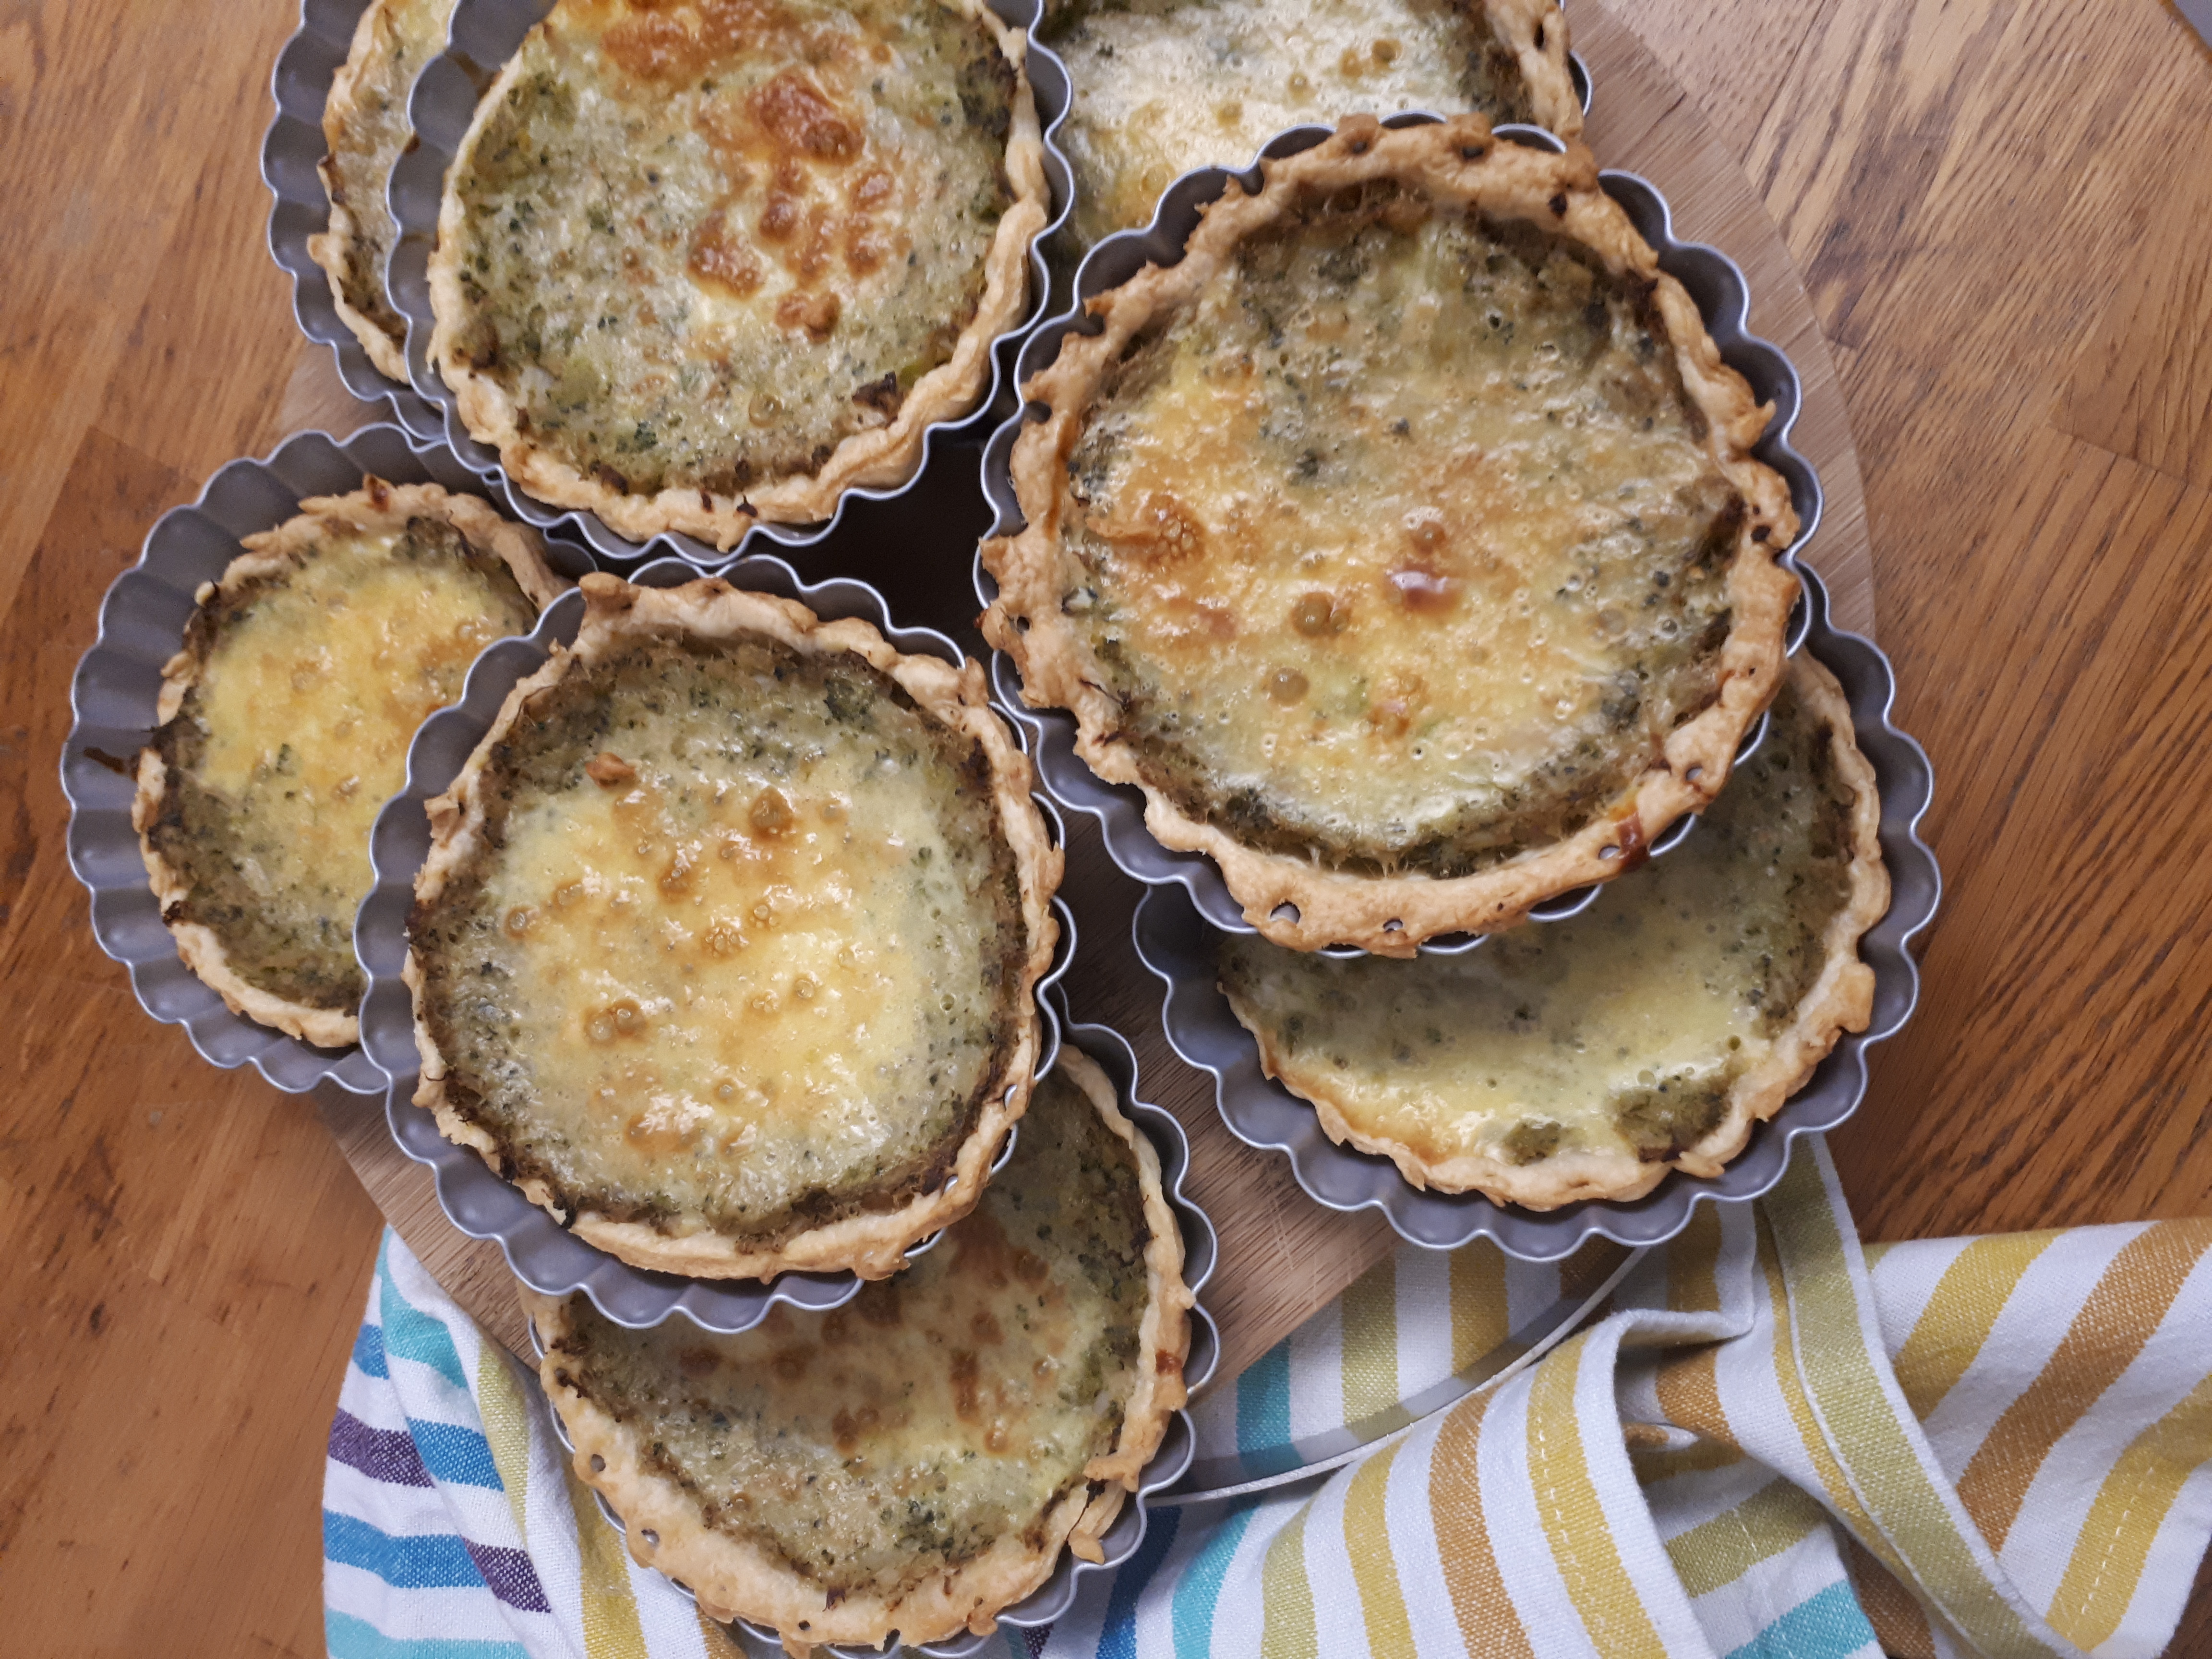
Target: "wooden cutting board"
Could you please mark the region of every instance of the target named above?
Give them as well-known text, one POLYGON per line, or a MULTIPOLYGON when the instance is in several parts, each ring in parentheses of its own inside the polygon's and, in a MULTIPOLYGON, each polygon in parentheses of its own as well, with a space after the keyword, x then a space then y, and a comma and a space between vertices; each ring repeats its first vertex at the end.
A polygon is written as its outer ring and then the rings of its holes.
MULTIPOLYGON (((1395 1238, 1379 1215, 1339 1215, 1316 1204, 1295 1184, 1285 1157, 1250 1150, 1229 1134, 1214 1109, 1210 1079, 1176 1060, 1159 1028, 1160 986, 1133 955, 1129 922, 1141 889, 1111 866, 1087 820, 1073 824, 1064 894, 1076 915, 1081 948, 1065 983, 1076 1018, 1115 1026, 1134 1044, 1147 1097, 1175 1112, 1193 1141, 1189 1189, 1218 1228, 1222 1255, 1204 1301, 1222 1330, 1223 1358, 1216 1378, 1231 1378, 1390 1250, 1395 1238)), ((1807 557, 1827 582, 1838 625, 1872 635, 1875 602, 1860 472, 1832 362, 1788 251, 1742 171, 1716 145, 1695 103, 1623 24, 1595 0, 1574 0, 1573 36, 1595 88, 1586 137, 1601 164, 1643 174, 1669 199, 1678 236, 1719 246, 1742 267, 1752 297, 1751 326, 1788 354, 1803 382, 1803 406, 1793 441, 1820 472, 1826 514, 1807 557)), ((322 1115, 352 1168, 393 1228, 458 1302, 518 1354, 528 1352, 511 1275, 496 1245, 468 1239, 443 1218, 428 1171, 400 1153, 386 1130, 381 1101, 321 1098, 322 1115)), ((284 428, 349 431, 364 423, 365 410, 339 386, 325 348, 304 347, 284 403, 284 428)))

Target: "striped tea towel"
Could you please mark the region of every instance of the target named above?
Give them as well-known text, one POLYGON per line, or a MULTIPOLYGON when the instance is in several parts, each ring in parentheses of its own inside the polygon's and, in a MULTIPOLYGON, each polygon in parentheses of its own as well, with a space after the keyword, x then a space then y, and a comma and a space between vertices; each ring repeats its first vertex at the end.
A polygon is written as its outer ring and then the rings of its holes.
MULTIPOLYGON (((1683 1237, 1632 1261, 1602 1244, 1556 1267, 1511 1263, 1485 1245, 1443 1257, 1407 1249, 1198 1407, 1199 1468, 1252 1476, 1334 1447, 1340 1466, 1297 1485, 1153 1510, 1141 1548, 1115 1575, 1098 1575, 1049 1632, 1002 1628, 990 1651, 1006 1659, 1303 1659, 1441 1655, 1763 1659, 2072 1655, 2148 1659, 2171 1638, 2212 1526, 2212 1221, 2158 1223, 1861 1249, 1823 1148, 1805 1139, 1778 1190, 1753 1207, 1702 1208, 1683 1237), (1541 1358, 1470 1394, 1545 1328, 1547 1313, 1601 1294, 1589 1321, 1541 1358)), ((749 1652, 627 1550, 567 1468, 532 1378, 476 1328, 388 1234, 331 1439, 325 1514, 329 1649, 334 1659, 685 1659, 749 1652)))

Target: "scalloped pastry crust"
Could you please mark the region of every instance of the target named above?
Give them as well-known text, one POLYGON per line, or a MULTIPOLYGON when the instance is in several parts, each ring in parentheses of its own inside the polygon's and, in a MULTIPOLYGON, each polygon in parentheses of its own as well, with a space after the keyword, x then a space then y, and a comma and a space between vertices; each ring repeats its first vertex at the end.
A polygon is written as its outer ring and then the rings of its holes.
MULTIPOLYGON (((491 1168, 587 1242, 636 1267, 705 1278, 770 1278, 782 1272, 848 1270, 874 1279, 898 1271, 906 1249, 973 1208, 1000 1143, 1027 1108, 1039 1038, 1034 987, 1049 965, 1059 929, 1049 908, 1063 866, 1030 795, 1030 767, 990 706, 981 665, 899 653, 864 620, 822 621, 799 602, 740 591, 714 578, 653 590, 595 573, 582 579, 586 610, 576 641, 512 689, 496 719, 446 793, 427 803, 434 842, 417 878, 404 977, 413 993, 422 1074, 414 1103, 433 1110, 447 1139, 477 1149, 491 1168), (936 1148, 939 1181, 823 1219, 789 1215, 776 1227, 733 1237, 693 1207, 647 1219, 608 1214, 518 1158, 520 1150, 465 1108, 428 1013, 421 943, 449 885, 496 869, 507 830, 491 827, 498 778, 522 720, 574 672, 621 660, 633 647, 664 641, 743 647, 763 640, 805 660, 851 656, 902 690, 923 719, 972 745, 994 829, 1010 854, 1022 934, 1005 967, 1006 1034, 986 1068, 982 1094, 957 1142, 936 1148)), ((592 1121, 586 1133, 641 1149, 646 1167, 690 1148, 682 1121, 656 1126, 647 1119, 693 1109, 652 1103, 626 1130, 592 1121)), ((723 959, 746 950, 743 917, 694 927, 673 899, 652 914, 657 926, 697 933, 688 945, 723 959)), ((788 988, 798 997, 842 996, 836 965, 821 962, 788 988)), ((803 903, 790 885, 766 889, 752 913, 764 930, 781 925, 776 895, 803 903)), ((604 751, 584 769, 605 789, 625 790, 639 781, 623 766, 605 776, 595 769, 620 758, 604 751)), ((562 973, 623 975, 623 963, 597 959, 605 940, 562 973)), ((801 811, 771 787, 781 835, 801 811)), ((742 1168, 749 1131, 719 1154, 742 1168)), ((637 1084, 648 1102, 690 1085, 637 1084)), ((643 920, 623 924, 629 944, 647 938, 643 920)), ((703 884, 719 867, 711 852, 699 855, 703 884)), ((774 1048, 777 1066, 805 1058, 799 1049, 774 1048)), ((857 1081, 844 1097, 868 1105, 857 1081)), ((630 1019, 659 1018, 632 1003, 630 1019)))
MULTIPOLYGON (((1030 1595, 1053 1574, 1064 1544, 1083 1560, 1101 1560, 1101 1542, 1187 1398, 1183 1377, 1194 1297, 1182 1279, 1182 1243, 1152 1144, 1119 1109, 1110 1081, 1085 1054, 1064 1047, 1058 1068, 1081 1090, 1066 1090, 1049 1109, 1079 1111, 1085 1102, 1130 1152, 1147 1235, 1143 1248, 1145 1297, 1120 1425, 1111 1450, 1090 1458, 1075 1483, 1054 1495, 1029 1524, 998 1535, 983 1549, 911 1583, 831 1594, 770 1543, 711 1524, 698 1496, 650 1455, 654 1427, 641 1429, 586 1394, 572 1371, 578 1334, 569 1301, 520 1290, 543 1346, 540 1380, 573 1444, 575 1476, 600 1492, 621 1518, 634 1559, 686 1586, 709 1617, 771 1626, 798 1656, 823 1643, 883 1644, 894 1631, 908 1644, 994 1629, 996 1614, 1030 1595)), ((963 1232, 982 1224, 999 1235, 977 1249, 983 1265, 968 1290, 984 1303, 973 1323, 931 1331, 925 1363, 958 1346, 987 1316, 1018 1329, 1030 1304, 994 1312, 992 1297, 1023 1297, 1019 1243, 999 1229, 995 1207, 953 1229, 924 1264, 954 1253, 933 1292, 963 1273, 963 1232), (1012 1274, 994 1269, 1011 1242, 1017 1266, 1012 1274)), ((855 1310, 780 1318, 759 1332, 726 1340, 732 1363, 758 1364, 762 1346, 778 1346, 769 1366, 819 1364, 827 1322, 852 1320, 855 1310)), ((863 1334, 841 1349, 839 1387, 858 1397, 900 1395, 915 1344, 882 1349, 892 1375, 869 1379, 869 1339, 863 1334)), ((837 1448, 854 1466, 914 1454, 913 1429, 858 1427, 837 1448)), ((910 1280, 904 1276, 862 1293, 886 1299, 857 1311, 861 1323, 898 1317, 889 1304, 910 1280)), ((986 1334, 981 1377, 969 1352, 969 1386, 986 1396, 994 1391, 986 1334)), ((947 1449, 973 1452, 980 1434, 950 1423, 947 1449)), ((710 1370, 715 1338, 703 1336, 691 1367, 710 1370)), ((741 1516, 750 1509, 742 1495, 718 1504, 741 1516)), ((1020 1181, 1020 1151, 1000 1182, 1020 1181)), ((1058 1291, 1081 1287, 1079 1278, 1051 1280, 1058 1291)), ((1026 1365, 1013 1389, 1036 1388, 1026 1365)))
MULTIPOLYGON (((450 169, 428 275, 435 319, 428 351, 471 435, 497 448, 507 471, 544 501, 590 511, 630 540, 682 532, 727 550, 758 522, 802 523, 829 520, 847 490, 899 487, 919 468, 929 426, 970 413, 990 385, 994 343, 1020 324, 1028 306, 1030 244, 1048 222, 1050 202, 1039 124, 1024 64, 1027 34, 1005 26, 978 0, 922 0, 986 31, 1014 72, 1012 113, 1001 171, 1009 194, 984 257, 981 295, 943 359, 901 387, 888 420, 845 435, 814 465, 724 484, 712 477, 640 492, 606 457, 581 467, 540 440, 512 391, 475 363, 471 336, 476 316, 463 250, 469 211, 462 191, 488 131, 530 72, 532 48, 560 30, 582 36, 629 22, 653 32, 708 31, 697 39, 741 38, 778 8, 699 0, 694 19, 635 0, 562 0, 485 94, 450 169)), ((726 166, 726 200, 705 205, 682 227, 693 248, 685 266, 695 290, 684 329, 697 333, 696 319, 774 301, 799 380, 830 378, 836 368, 821 351, 871 305, 870 279, 885 256, 859 257, 862 246, 904 234, 890 203, 871 207, 866 174, 893 178, 898 156, 876 155, 863 113, 844 107, 837 86, 817 86, 828 70, 793 63, 765 87, 782 99, 743 139, 757 149, 768 131, 781 159, 752 155, 726 166), (770 266, 813 257, 793 252, 812 237, 823 242, 824 270, 837 202, 855 216, 842 232, 843 267, 796 281, 770 266), (769 216, 787 211, 795 225, 771 231, 769 216), (831 214, 819 235, 803 214, 831 214), (802 206, 778 207, 787 185, 802 206)), ((698 124, 712 142, 737 143, 744 118, 706 110, 698 124)), ((752 424, 773 431, 779 417, 742 376, 731 396, 750 395, 752 424)), ((674 63, 695 48, 653 40, 646 57, 674 63)), ((678 375, 712 365, 671 362, 678 375)), ((932 257, 927 246, 909 250, 908 258, 932 257)))
POLYGON ((1359 109, 1381 116, 1402 109, 1474 110, 1497 122, 1530 121, 1567 138, 1580 135, 1583 117, 1569 68, 1569 25, 1556 0, 1332 0, 1286 13, 1267 0, 1159 0, 1134 5, 1050 7, 1038 37, 1066 62, 1074 89, 1073 110, 1057 137, 1077 180, 1068 232, 1079 251, 1115 230, 1148 222, 1157 200, 1175 176, 1208 164, 1243 166, 1277 132, 1303 122, 1331 121, 1359 109))
MULTIPOLYGON (((1510 927, 1544 900, 1633 866, 1648 844, 1683 813, 1700 810, 1724 785, 1735 749, 1778 686, 1796 579, 1773 562, 1798 529, 1784 480, 1749 455, 1771 415, 1722 359, 1692 301, 1599 185, 1595 161, 1578 142, 1558 156, 1493 139, 1487 122, 1464 115, 1439 124, 1385 131, 1370 117, 1351 118, 1317 148, 1265 165, 1262 191, 1248 196, 1236 186, 1206 210, 1179 264, 1149 267, 1088 303, 1099 331, 1066 336, 1055 359, 1024 389, 1045 417, 1025 426, 1012 453, 1012 477, 1027 525, 1017 536, 985 542, 981 555, 1001 591, 981 620, 988 638, 1016 659, 1028 703, 1070 709, 1079 721, 1078 752, 1102 779, 1144 789, 1148 830, 1165 846, 1211 856, 1253 926, 1275 943, 1309 951, 1340 942, 1403 957, 1437 933, 1510 927), (1701 459, 1736 496, 1719 585, 1727 633, 1711 659, 1711 696, 1665 734, 1652 763, 1568 835, 1527 846, 1468 874, 1330 867, 1317 844, 1272 851, 1186 809, 1146 775, 1108 671, 1066 607, 1086 580, 1062 530, 1081 514, 1070 474, 1089 415, 1119 362, 1158 326, 1232 276, 1239 246, 1319 203, 1373 185, 1394 186, 1436 207, 1475 210, 1492 222, 1522 222, 1584 250, 1646 305, 1703 432, 1701 459)), ((1174 556, 1172 512, 1146 532, 1174 556)), ((1409 613, 1423 596, 1417 570, 1399 592, 1409 613)))
MULTIPOLYGON (((537 532, 507 520, 477 497, 452 495, 434 484, 393 486, 372 477, 353 495, 303 500, 299 514, 278 528, 242 539, 244 552, 196 593, 197 611, 181 649, 167 663, 156 710, 160 726, 176 719, 189 692, 199 684, 222 630, 204 622, 215 603, 283 579, 298 568, 320 541, 333 535, 374 536, 404 532, 410 520, 426 516, 452 525, 477 551, 499 558, 532 603, 541 610, 568 586, 548 565, 537 532)), ((358 1042, 356 1012, 317 1007, 257 986, 240 973, 221 933, 183 914, 194 890, 190 878, 156 848, 154 836, 169 796, 168 768, 151 744, 140 753, 131 816, 153 889, 185 966, 221 996, 233 1012, 319 1047, 343 1048, 358 1042)), ((381 777, 360 785, 368 799, 380 804, 404 780, 406 753, 414 727, 386 732, 381 777)), ((477 653, 471 642, 462 660, 477 653)))
POLYGON ((317 167, 331 203, 327 229, 307 239, 308 256, 327 274, 337 315, 362 346, 379 374, 404 385, 410 378, 404 354, 405 323, 383 291, 383 272, 396 238, 384 194, 388 173, 413 137, 407 109, 414 81, 424 65, 444 49, 454 0, 373 0, 358 21, 347 58, 336 73, 326 101, 323 122, 327 153, 317 167))
MULTIPOLYGON (((1849 793, 1838 851, 1844 860, 1836 904, 1813 941, 1818 958, 1802 996, 1755 1059, 1730 1079, 1714 1121, 1686 1146, 1562 1146, 1519 1161, 1488 1143, 1441 1157, 1381 1129, 1352 1073, 1329 1062, 1309 1043, 1291 1040, 1283 1008, 1259 1006, 1251 990, 1224 971, 1221 987, 1240 1023, 1255 1036, 1266 1073, 1312 1104, 1332 1141, 1390 1158, 1413 1186, 1449 1192, 1480 1191, 1494 1201, 1545 1210, 1586 1199, 1630 1200, 1647 1194, 1672 1170, 1712 1179, 1743 1149, 1755 1124, 1772 1117, 1807 1081, 1844 1032, 1864 1030, 1871 1015, 1875 975, 1856 954, 1859 939, 1887 912, 1891 888, 1880 844, 1881 805, 1873 769, 1855 744, 1850 706, 1832 672, 1803 653, 1790 664, 1790 718, 1813 726, 1810 742, 1825 742, 1834 783, 1849 793)), ((1569 1015, 1585 1018, 1603 998, 1607 1007, 1639 1006, 1637 986, 1617 977, 1565 992, 1545 976, 1547 951, 1588 952, 1589 937, 1619 914, 1610 893, 1590 913, 1533 934, 1508 935, 1537 952, 1528 981, 1540 994, 1582 1002, 1569 1015)), ((1649 967, 1648 992, 1684 994, 1686 984, 1659 985, 1697 970, 1644 938, 1641 927, 1620 940, 1649 967)), ((1421 1043, 1409 1004, 1394 1000, 1398 1018, 1378 1013, 1372 1030, 1389 1030, 1407 1046, 1393 1075, 1419 1076, 1421 1043)), ((1698 836, 1718 833, 1703 829, 1660 870, 1686 874, 1707 855, 1698 836)), ((1455 973, 1459 958, 1432 958, 1386 967, 1391 974, 1455 973)), ((1304 970, 1374 972, 1387 964, 1303 960, 1293 964, 1304 970)), ((1735 911, 1716 908, 1712 919, 1724 928, 1735 921, 1735 911)), ((1523 1107, 1542 1121, 1546 1102, 1530 1100, 1523 1107)), ((1231 950, 1267 951, 1266 945, 1241 941, 1231 950)), ((1765 878, 1786 883, 1796 875, 1786 867, 1765 878)), ((1620 902, 1655 870, 1618 891, 1620 902)), ((1467 1018, 1486 1019, 1492 998, 1467 1018)), ((1553 974, 1572 972, 1568 961, 1553 960, 1553 974)), ((1705 1063, 1714 1056, 1680 1054, 1669 1058, 1705 1063)), ((1747 804, 1731 793, 1717 811, 1747 804)), ((1624 1064, 1655 1057, 1635 1053, 1624 1064)))

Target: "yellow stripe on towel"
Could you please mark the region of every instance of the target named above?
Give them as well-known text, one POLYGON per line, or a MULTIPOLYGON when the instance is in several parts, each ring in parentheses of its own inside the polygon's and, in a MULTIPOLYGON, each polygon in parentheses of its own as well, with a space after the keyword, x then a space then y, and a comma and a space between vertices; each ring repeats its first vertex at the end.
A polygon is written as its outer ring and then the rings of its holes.
POLYGON ((1386 1498, 1389 1473, 1401 1448, 1396 1445, 1365 1462, 1351 1481, 1343 1514, 1344 1535, 1352 1572, 1361 1598, 1370 1651, 1375 1659, 1414 1659, 1417 1653, 1388 1529, 1386 1498))
POLYGON ((2212 1456, 2212 1376, 2206 1376, 2179 1405, 2136 1437, 2104 1480, 2076 1542, 2047 1618, 2053 1627, 2083 1650, 2093 1650, 2115 1634, 2135 1595, 2154 1541, 2184 1483, 2212 1456))
POLYGON ((2009 1406, 1969 1462, 1957 1485, 1958 1495, 1994 1549, 2002 1548, 2035 1474, 2051 1449, 2134 1361, 2212 1240, 2212 1227, 2153 1224, 2116 1254, 2036 1381, 2009 1406))
POLYGON ((587 1659, 649 1659, 629 1576, 624 1540, 599 1511, 591 1491, 570 1474, 565 1480, 577 1528, 580 1571, 580 1613, 587 1659))
POLYGON ((1577 1412, 1576 1385, 1587 1341, 1587 1333, 1577 1335, 1537 1365, 1528 1407, 1528 1460, 1532 1491, 1557 1569, 1594 1646, 1608 1659, 1665 1659, 1665 1648, 1621 1559, 1589 1468, 1577 1412))
POLYGON ((1441 1427, 1429 1462, 1431 1513, 1444 1577, 1457 1622, 1468 1651, 1492 1659, 1533 1659, 1533 1650, 1500 1574, 1485 1516, 1478 1459, 1479 1443, 1486 1413, 1496 1395, 1487 1394, 1474 1396, 1453 1409, 1441 1427))
POLYGON ((1898 1382, 1917 1418, 1924 1422, 1979 1355, 2007 1302, 2029 1266, 2060 1234, 2048 1231, 1990 1236, 1970 1243, 1946 1267, 1893 1364, 1898 1382))

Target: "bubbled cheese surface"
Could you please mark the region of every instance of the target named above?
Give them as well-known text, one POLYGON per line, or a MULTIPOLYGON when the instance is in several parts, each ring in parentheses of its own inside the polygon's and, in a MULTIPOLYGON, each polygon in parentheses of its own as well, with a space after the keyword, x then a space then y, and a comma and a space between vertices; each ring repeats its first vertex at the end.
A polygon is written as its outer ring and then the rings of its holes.
POLYGON ((635 1428, 654 1451, 647 1467, 678 1482, 710 1510, 710 1524, 764 1549, 826 1589, 896 1591, 1030 1528, 1061 1494, 1081 1484, 1086 1462, 1112 1448, 1131 1389, 1146 1288, 1144 1224, 1133 1156, 1073 1085, 1056 1074, 1040 1084, 1007 1167, 990 1183, 978 1209, 896 1278, 866 1286, 854 1304, 823 1316, 775 1309, 759 1328, 735 1337, 708 1336, 680 1320, 641 1333, 612 1326, 580 1299, 571 1304, 576 1334, 555 1352, 556 1362, 586 1397, 635 1428))
POLYGON ((1529 118, 1517 65, 1496 40, 1478 0, 1316 0, 1291 8, 1263 0, 1143 0, 1127 5, 1073 3, 1054 8, 1041 34, 1069 67, 1074 102, 1058 140, 1075 171, 1078 194, 1072 224, 1085 246, 1121 228, 1148 223, 1159 196, 1180 173, 1209 164, 1243 167, 1275 133, 1304 122, 1332 125, 1346 114, 1419 109, 1447 113, 1476 110, 1499 123, 1529 118))
POLYGON ((1305 1098, 1328 1100, 1360 1134, 1407 1147, 1431 1163, 1479 1153, 1518 1164, 1577 1149, 1668 1158, 1714 1127, 1733 1080, 1765 1054, 1816 978, 1824 959, 1822 932, 1848 898, 1847 793, 1835 777, 1826 735, 1784 689, 1768 737, 1681 846, 1609 884, 1583 916, 1504 933, 1462 956, 1332 960, 1240 937, 1223 945, 1222 981, 1242 1019, 1267 1036, 1282 1081, 1305 1098))
POLYGON ((1003 169, 1015 78, 986 24, 939 0, 703 0, 682 9, 602 0, 562 0, 521 48, 518 71, 452 185, 462 210, 455 235, 465 314, 454 319, 459 355, 507 391, 532 443, 612 487, 645 494, 672 486, 726 493, 817 466, 844 437, 890 421, 915 381, 947 358, 984 292, 985 258, 1010 196, 1003 169))
POLYGON ((1563 240, 1382 192, 1308 216, 1240 246, 1231 266, 1117 368, 1089 412, 1069 464, 1076 504, 1065 532, 1080 570, 1063 604, 1099 659, 1148 779, 1184 809, 1249 842, 1352 869, 1457 875, 1565 836, 1624 796, 1678 723, 1709 702, 1726 623, 1725 568, 1741 504, 1715 462, 1647 303, 1563 240))
POLYGON ((863 665, 829 667, 763 642, 719 653, 663 643, 576 671, 518 729, 489 788, 502 804, 498 849, 416 926, 417 950, 434 964, 428 1000, 456 1079, 527 1172, 545 1174, 572 1202, 606 1215, 764 1236, 787 1230, 805 1204, 899 1188, 929 1174, 933 1158, 963 1136, 971 1106, 996 1073, 1008 986, 1004 963, 1020 933, 1008 860, 979 761, 863 665))
POLYGON ((170 766, 169 798, 150 838, 192 888, 181 916, 214 927, 233 969, 254 985, 313 1007, 349 1009, 363 990, 351 944, 354 913, 372 884, 368 836, 380 807, 404 784, 407 749, 423 719, 461 695, 469 665, 490 641, 530 629, 536 611, 502 564, 471 554, 458 532, 441 522, 418 519, 401 531, 366 534, 331 523, 295 566, 216 601, 210 649, 172 726, 158 741, 170 766))

